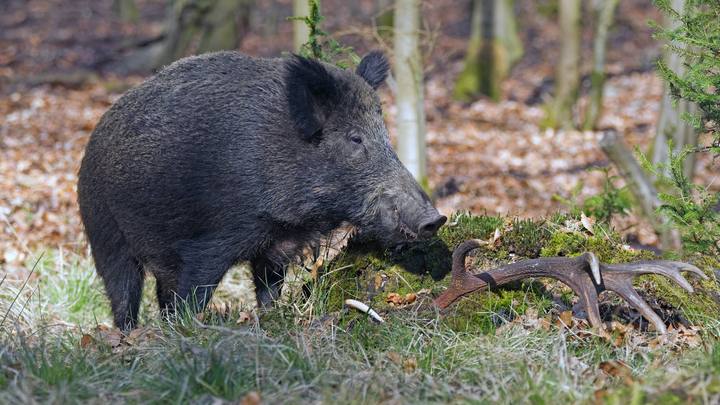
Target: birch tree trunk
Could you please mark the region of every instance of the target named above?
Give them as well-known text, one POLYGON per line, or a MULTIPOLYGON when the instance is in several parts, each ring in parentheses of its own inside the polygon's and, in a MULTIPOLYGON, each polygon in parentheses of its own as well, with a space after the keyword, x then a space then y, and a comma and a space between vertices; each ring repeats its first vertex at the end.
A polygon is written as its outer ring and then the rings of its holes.
POLYGON ((605 64, 608 32, 613 22, 613 15, 620 0, 602 0, 598 16, 593 48, 593 69, 591 73, 591 85, 588 104, 584 122, 583 129, 588 130, 594 129, 596 125, 602 110, 603 89, 605 81, 605 64))
MULTIPOLYGON (((304 21, 294 20, 293 23, 293 48, 296 53, 300 52, 302 47, 308 40, 309 34, 309 30, 304 21)), ((293 16, 300 17, 308 16, 310 12, 309 4, 309 0, 293 0, 293 16)))
POLYGON ((507 76, 515 62, 519 60, 523 52, 523 47, 518 35, 513 9, 514 0, 474 0, 472 4, 471 31, 467 49, 464 67, 456 82, 453 96, 458 100, 469 101, 481 94, 486 95, 498 101, 501 95, 500 85, 507 76))
POLYGON ((579 68, 580 50, 580 16, 581 4, 580 0, 559 0, 559 15, 561 34, 561 50, 559 62, 557 66, 555 81, 556 85, 554 99, 549 111, 550 115, 548 122, 550 126, 568 129, 574 127, 572 111, 577 99, 580 80, 579 68))
POLYGON ((396 100, 398 113, 396 121, 397 127, 397 150, 399 157, 410 172, 421 185, 427 186, 426 171, 425 119, 424 108, 423 77, 422 60, 419 45, 419 25, 420 17, 419 12, 420 0, 397 0, 395 9, 394 28, 395 75, 397 83, 397 91, 396 100))
MULTIPOLYGON (((696 104, 680 98, 674 106, 669 84, 665 81, 656 135, 654 140, 652 160, 654 164, 663 163, 669 163, 668 141, 672 140, 675 153, 687 146, 695 147, 698 142, 698 133, 689 123, 682 119, 684 113, 694 114, 698 112, 696 104)), ((666 46, 663 53, 663 57, 668 67, 681 76, 685 73, 684 58, 666 46)), ((684 174, 687 178, 692 180, 694 174, 695 154, 689 154, 685 160, 684 174)), ((672 0, 672 8, 682 14, 685 4, 685 0, 672 0)), ((664 24, 671 28, 675 28, 678 23, 666 16, 664 24)))

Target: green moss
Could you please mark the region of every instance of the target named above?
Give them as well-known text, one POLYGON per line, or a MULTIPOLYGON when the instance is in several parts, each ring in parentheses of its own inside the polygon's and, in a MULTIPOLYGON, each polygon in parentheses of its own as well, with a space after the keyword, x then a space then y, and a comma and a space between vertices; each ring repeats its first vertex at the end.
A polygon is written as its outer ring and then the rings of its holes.
POLYGON ((439 292, 447 282, 438 283, 429 272, 412 273, 389 258, 368 254, 363 255, 350 253, 341 259, 334 262, 332 270, 321 276, 318 282, 324 284, 323 288, 327 288, 327 310, 332 311, 340 310, 344 304, 344 300, 350 298, 359 300, 366 303, 379 310, 390 309, 386 301, 388 294, 393 293, 404 295, 410 293, 417 293, 422 290, 439 292))
POLYGON ((609 232, 609 236, 591 235, 586 235, 579 232, 573 232, 557 231, 550 237, 545 246, 541 249, 540 256, 547 257, 563 256, 568 257, 572 257, 577 256, 585 252, 591 252, 595 254, 601 262, 611 264, 651 259, 655 258, 654 254, 650 251, 638 250, 632 250, 624 248, 618 235, 609 232))
POLYGON ((539 314, 544 315, 553 306, 551 298, 545 294, 542 284, 535 282, 525 282, 520 289, 512 290, 500 290, 496 292, 488 291, 471 295, 463 299, 451 308, 449 313, 443 318, 442 322, 455 332, 493 333, 497 327, 525 313, 529 307, 538 310, 539 314))
POLYGON ((538 13, 544 17, 548 19, 556 20, 559 13, 559 0, 546 0, 538 2, 537 9, 538 13))
POLYGON ((552 214, 547 220, 548 224, 559 226, 563 226, 569 221, 579 221, 581 218, 581 210, 577 209, 573 209, 572 212, 560 212, 552 214))
POLYGON ((575 232, 570 233, 564 232, 555 232, 549 239, 546 244, 541 250, 540 255, 544 257, 567 256, 576 256, 583 253, 586 239, 582 234, 575 232))
POLYGON ((545 226, 545 220, 521 219, 514 219, 512 222, 512 227, 503 234, 502 239, 503 246, 509 251, 523 257, 537 257, 540 253, 546 241, 550 236, 550 232, 545 226))
POLYGON ((367 289, 370 275, 375 273, 375 268, 382 268, 384 263, 372 255, 344 255, 344 257, 334 262, 332 270, 319 276, 318 284, 314 287, 326 290, 326 309, 331 312, 340 310, 344 304, 344 300, 350 298, 367 302, 369 297, 373 293, 367 289))
POLYGON ((496 229, 504 227, 505 219, 499 216, 493 216, 481 215, 477 216, 466 213, 458 213, 453 215, 445 226, 439 230, 438 237, 447 244, 450 248, 454 248, 460 243, 469 239, 487 239, 491 237, 496 229))

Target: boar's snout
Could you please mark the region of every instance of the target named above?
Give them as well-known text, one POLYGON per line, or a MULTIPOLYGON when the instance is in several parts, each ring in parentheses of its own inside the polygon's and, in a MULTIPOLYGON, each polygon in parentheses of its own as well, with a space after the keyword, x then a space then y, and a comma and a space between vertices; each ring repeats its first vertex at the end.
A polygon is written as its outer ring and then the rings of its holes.
POLYGON ((412 185, 409 189, 396 195, 397 207, 398 213, 396 226, 398 226, 404 236, 403 242, 415 239, 428 239, 434 236, 442 225, 446 222, 447 218, 439 213, 425 193, 416 185, 412 185))
POLYGON ((387 247, 401 247, 412 241, 432 238, 446 221, 446 217, 438 212, 427 197, 418 187, 411 193, 384 195, 378 202, 375 213, 370 221, 363 223, 360 227, 361 238, 375 239, 387 247))
POLYGON ((435 236, 440 227, 446 222, 447 218, 439 213, 432 205, 429 200, 424 198, 420 201, 411 199, 404 204, 399 204, 400 211, 399 215, 400 227, 405 231, 405 235, 411 239, 428 239, 435 236))
POLYGON ((422 239, 426 239, 431 237, 435 235, 440 227, 447 221, 447 217, 439 214, 436 210, 432 210, 435 212, 433 214, 420 224, 418 231, 418 237, 422 239))

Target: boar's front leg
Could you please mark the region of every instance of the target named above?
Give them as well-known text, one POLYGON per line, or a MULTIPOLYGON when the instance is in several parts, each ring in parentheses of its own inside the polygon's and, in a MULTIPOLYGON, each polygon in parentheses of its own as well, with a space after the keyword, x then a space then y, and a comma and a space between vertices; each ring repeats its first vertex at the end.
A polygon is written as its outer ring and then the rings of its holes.
POLYGON ((200 312, 206 307, 210 300, 216 287, 236 260, 232 242, 224 239, 204 239, 206 240, 183 241, 176 246, 182 260, 182 269, 178 278, 178 295, 193 312, 200 312))
POLYGON ((284 260, 263 255, 252 261, 253 277, 254 281, 257 304, 259 308, 269 308, 275 300, 280 297, 285 275, 285 270, 290 260, 284 260))
POLYGON ((287 267, 291 261, 298 253, 302 245, 294 240, 281 240, 275 242, 267 249, 251 261, 256 294, 257 303, 259 308, 267 308, 271 306, 274 301, 280 297, 286 271, 287 267))

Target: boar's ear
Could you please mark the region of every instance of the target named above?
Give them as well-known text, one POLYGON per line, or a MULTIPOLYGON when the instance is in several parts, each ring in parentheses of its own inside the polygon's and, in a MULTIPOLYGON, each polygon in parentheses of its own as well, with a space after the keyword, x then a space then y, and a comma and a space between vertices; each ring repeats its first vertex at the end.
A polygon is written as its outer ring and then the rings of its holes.
POLYGON ((376 90, 384 83, 387 77, 390 66, 388 61, 381 51, 372 51, 363 58, 356 69, 356 73, 361 77, 376 90))
POLYGON ((327 108, 332 104, 338 92, 336 80, 326 69, 321 62, 296 55, 289 57, 286 76, 286 81, 290 118, 303 139, 310 141, 318 141, 322 133, 323 126, 328 114, 327 108))

